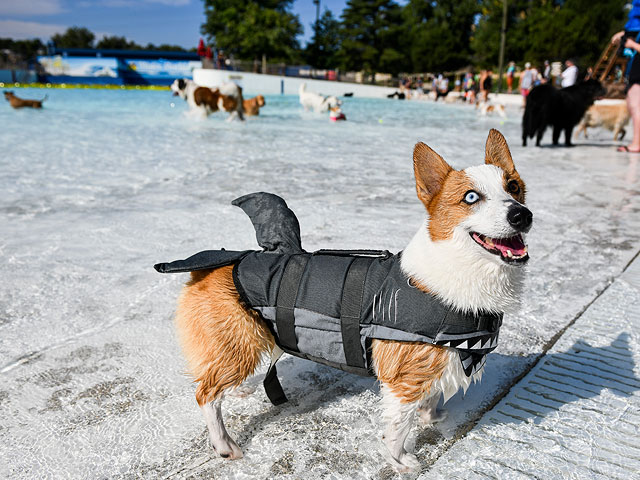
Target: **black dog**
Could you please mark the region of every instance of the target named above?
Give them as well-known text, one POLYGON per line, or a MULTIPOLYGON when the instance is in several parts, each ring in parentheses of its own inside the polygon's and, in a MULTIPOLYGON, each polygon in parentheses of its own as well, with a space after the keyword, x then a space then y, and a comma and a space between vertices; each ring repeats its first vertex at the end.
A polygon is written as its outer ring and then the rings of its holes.
POLYGON ((569 87, 558 89, 549 84, 545 84, 534 87, 527 97, 525 110, 522 123, 522 134, 523 146, 527 146, 527 138, 532 138, 537 135, 536 146, 540 146, 540 142, 547 126, 553 126, 553 145, 557 145, 561 131, 565 132, 565 146, 572 146, 571 141, 572 130, 595 100, 605 94, 605 90, 597 80, 590 79, 569 87))

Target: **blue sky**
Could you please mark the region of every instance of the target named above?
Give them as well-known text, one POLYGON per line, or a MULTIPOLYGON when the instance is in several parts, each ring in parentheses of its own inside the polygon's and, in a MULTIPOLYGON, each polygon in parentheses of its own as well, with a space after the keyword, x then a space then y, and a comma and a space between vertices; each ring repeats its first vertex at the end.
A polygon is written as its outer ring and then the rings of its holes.
MULTIPOLYGON (((204 9, 202 0, 0 0, 0 36, 21 39, 38 37, 45 41, 58 32, 63 32, 68 26, 78 26, 87 27, 99 37, 106 35, 124 36, 140 44, 152 43, 157 44, 165 43, 181 45, 188 48, 197 46, 200 36, 200 26, 204 20, 204 9)), ((315 21, 315 7, 312 0, 295 0, 293 10, 300 18, 305 30, 304 35, 300 39, 303 46, 312 35, 311 23, 315 21)), ((338 17, 347 0, 321 0, 321 9, 329 8, 338 17)))

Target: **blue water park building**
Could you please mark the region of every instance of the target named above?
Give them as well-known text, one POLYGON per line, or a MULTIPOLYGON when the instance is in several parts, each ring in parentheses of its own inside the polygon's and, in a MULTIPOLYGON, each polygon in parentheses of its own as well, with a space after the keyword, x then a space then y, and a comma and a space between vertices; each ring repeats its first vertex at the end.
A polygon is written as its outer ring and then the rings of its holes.
POLYGON ((116 85, 169 85, 177 78, 192 78, 193 69, 202 67, 201 57, 194 52, 96 49, 57 48, 50 46, 46 55, 37 56, 37 60, 41 67, 39 76, 42 83, 93 84, 116 85))

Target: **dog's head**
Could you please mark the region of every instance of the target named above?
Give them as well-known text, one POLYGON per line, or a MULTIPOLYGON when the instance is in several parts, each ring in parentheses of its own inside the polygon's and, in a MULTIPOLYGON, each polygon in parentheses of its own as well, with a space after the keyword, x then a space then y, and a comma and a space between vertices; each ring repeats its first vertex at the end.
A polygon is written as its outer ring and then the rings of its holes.
POLYGON ((604 97, 607 91, 598 80, 594 79, 589 79, 580 83, 579 86, 586 94, 592 101, 604 97))
POLYGON ((335 96, 329 96, 324 99, 324 103, 328 106, 329 109, 341 106, 342 105, 342 101, 341 101, 335 96))
POLYGON ((470 167, 463 170, 455 170, 440 156, 424 143, 418 143, 414 150, 414 166, 417 194, 429 213, 428 233, 432 242, 449 242, 458 256, 473 259, 483 259, 503 265, 523 265, 529 258, 524 236, 532 227, 532 214, 525 206, 525 185, 515 168, 506 140, 497 130, 491 129, 486 144, 484 165, 470 167))
POLYGON ((8 100, 15 96, 14 95, 13 91, 3 91, 6 100, 8 100))
POLYGON ((189 79, 175 79, 170 88, 173 93, 173 96, 179 96, 183 99, 186 99, 186 90, 188 83, 189 79))
POLYGON ((265 100, 263 96, 261 95, 257 95, 255 98, 258 106, 261 107, 263 107, 265 104, 265 100))

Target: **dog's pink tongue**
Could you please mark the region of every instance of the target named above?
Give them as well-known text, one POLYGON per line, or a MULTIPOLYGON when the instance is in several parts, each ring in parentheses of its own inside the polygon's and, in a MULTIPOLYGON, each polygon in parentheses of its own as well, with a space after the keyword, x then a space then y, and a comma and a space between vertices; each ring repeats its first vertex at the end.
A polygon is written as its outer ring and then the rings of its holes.
POLYGON ((494 239, 494 243, 495 247, 499 249, 501 253, 506 254, 509 249, 514 255, 519 256, 526 254, 526 247, 520 235, 516 235, 516 236, 508 238, 498 239, 494 239))

